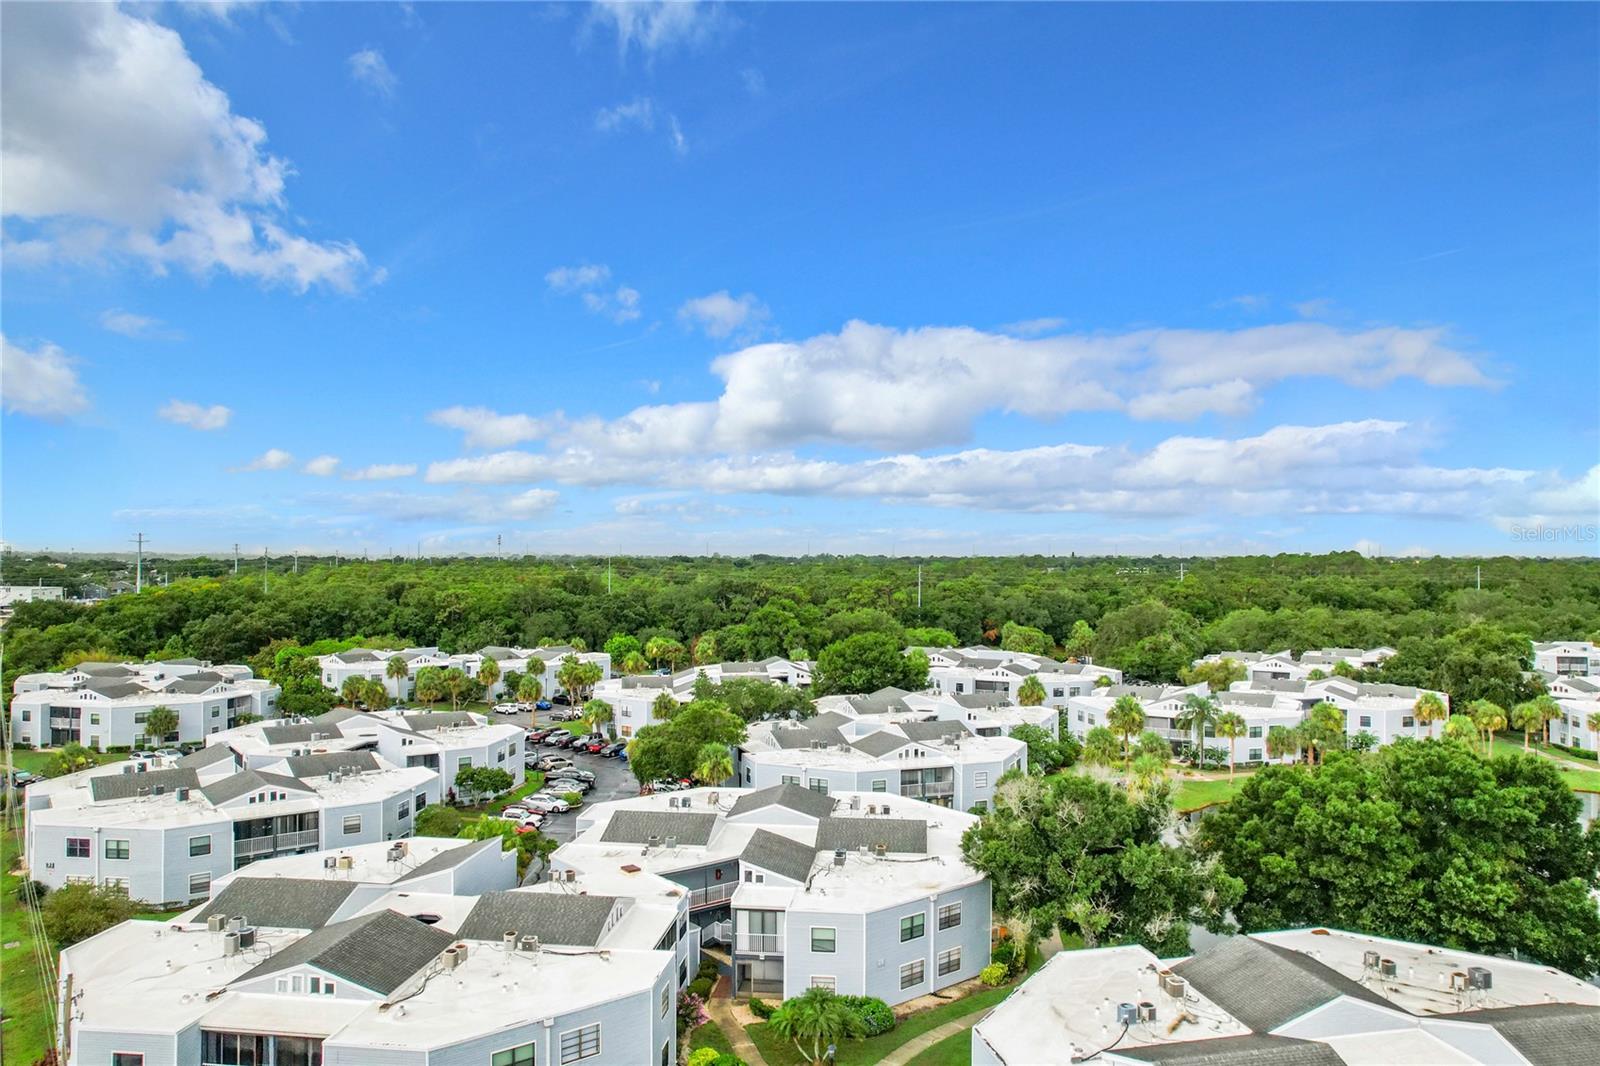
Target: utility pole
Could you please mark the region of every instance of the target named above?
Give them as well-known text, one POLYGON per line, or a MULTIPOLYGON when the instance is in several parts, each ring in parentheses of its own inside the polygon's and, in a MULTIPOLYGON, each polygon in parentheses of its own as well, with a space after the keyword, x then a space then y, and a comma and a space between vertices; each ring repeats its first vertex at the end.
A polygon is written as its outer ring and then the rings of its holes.
POLYGON ((298 573, 298 550, 296 549, 293 554, 293 573, 297 575, 298 573))
POLYGON ((496 557, 497 561, 500 561, 502 557, 502 535, 497 533, 496 540, 496 557))
POLYGON ((263 552, 263 592, 267 593, 268 575, 268 549, 264 545, 263 552))
POLYGON ((1179 572, 1179 578, 1180 584, 1184 580, 1186 573, 1185 564, 1180 561, 1179 572))
POLYGON ((235 556, 233 570, 234 577, 238 575, 239 567, 239 544, 236 542, 234 546, 234 552, 235 556))
POLYGON ((136 593, 142 591, 142 553, 144 542, 144 534, 138 532, 135 539, 137 555, 136 570, 136 593))
POLYGON ((922 607, 922 576, 923 566, 919 564, 917 570, 917 607, 920 611, 922 607))
POLYGON ((1481 564, 1476 567, 1476 587, 1477 591, 1481 591, 1481 564))

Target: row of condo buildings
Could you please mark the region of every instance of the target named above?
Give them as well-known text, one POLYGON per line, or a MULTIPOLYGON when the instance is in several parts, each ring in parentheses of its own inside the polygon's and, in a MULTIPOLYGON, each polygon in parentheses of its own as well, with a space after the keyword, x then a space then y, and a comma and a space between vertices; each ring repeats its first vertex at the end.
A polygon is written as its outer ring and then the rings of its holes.
POLYGON ((393 651, 358 648, 318 657, 323 686, 337 692, 350 677, 381 682, 392 697, 399 700, 412 699, 417 673, 424 668, 461 669, 469 678, 479 678, 484 662, 492 660, 498 669, 496 680, 487 689, 489 699, 514 695, 504 681, 507 673, 525 675, 531 672, 539 677, 546 697, 553 697, 562 690, 557 675, 568 657, 600 666, 602 677, 609 677, 611 670, 610 656, 603 652, 580 651, 570 646, 549 646, 531 649, 487 645, 475 653, 446 653, 435 647, 416 647, 393 651), (405 677, 389 676, 390 663, 397 659, 406 666, 405 677))
POLYGON ((720 944, 734 991, 782 999, 816 986, 902 1003, 973 979, 989 960, 992 919, 988 881, 960 859, 959 839, 974 817, 906 800, 880 805, 871 793, 825 796, 787 785, 765 790, 705 789, 599 804, 580 815, 575 839, 554 852, 546 877, 519 888, 514 855, 493 842, 424 838, 370 843, 268 859, 213 880, 202 901, 170 922, 130 921, 64 950, 59 969, 62 1010, 57 1036, 68 1064, 293 1064, 487 1063, 496 1066, 581 1062, 671 1065, 677 1061, 676 1014, 679 996, 698 971, 702 944, 720 944))

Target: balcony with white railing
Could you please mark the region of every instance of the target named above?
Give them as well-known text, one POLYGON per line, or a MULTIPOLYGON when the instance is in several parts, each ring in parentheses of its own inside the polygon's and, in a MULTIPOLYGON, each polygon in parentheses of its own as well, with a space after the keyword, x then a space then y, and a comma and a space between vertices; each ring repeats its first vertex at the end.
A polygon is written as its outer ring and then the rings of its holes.
POLYGON ((741 954, 784 954, 784 935, 780 933, 767 934, 755 933, 739 933, 736 938, 736 951, 741 954))
POLYGON ((235 841, 234 855, 236 860, 243 859, 252 860, 281 853, 298 851, 307 848, 316 848, 321 841, 318 829, 239 839, 235 841))
POLYGON ((734 895, 738 886, 737 881, 690 890, 690 910, 712 907, 725 903, 734 895))

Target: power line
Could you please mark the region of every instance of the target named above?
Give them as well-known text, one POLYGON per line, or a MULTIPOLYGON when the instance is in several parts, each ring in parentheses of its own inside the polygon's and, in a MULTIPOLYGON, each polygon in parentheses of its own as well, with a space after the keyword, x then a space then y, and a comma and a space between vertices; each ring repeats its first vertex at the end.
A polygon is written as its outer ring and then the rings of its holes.
POLYGON ((136 593, 142 591, 142 557, 144 542, 144 534, 138 533, 134 539, 137 547, 136 578, 136 593))
POLYGON ((234 561, 233 572, 234 576, 237 576, 239 571, 239 562, 240 558, 239 551, 240 547, 237 541, 234 546, 234 553, 235 557, 234 561))

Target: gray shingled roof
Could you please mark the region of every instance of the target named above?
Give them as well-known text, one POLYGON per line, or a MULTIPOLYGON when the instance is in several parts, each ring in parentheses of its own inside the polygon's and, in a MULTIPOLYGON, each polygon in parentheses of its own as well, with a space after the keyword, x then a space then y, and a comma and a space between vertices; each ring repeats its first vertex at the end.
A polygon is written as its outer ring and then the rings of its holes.
POLYGON ((1594 1062, 1600 1045, 1600 1009, 1588 1005, 1556 1003, 1496 1008, 1436 1016, 1442 1020, 1481 1023, 1492 1027, 1531 1062, 1544 1066, 1588 1066, 1594 1062))
POLYGON ((130 681, 106 680, 91 680, 84 683, 84 688, 109 699, 115 699, 143 693, 147 691, 143 685, 130 681))
POLYGON ((807 722, 799 726, 781 725, 772 730, 772 737, 779 747, 787 750, 792 749, 809 748, 815 740, 830 745, 837 745, 845 743, 845 738, 838 728, 825 725, 815 725, 807 722))
POLYGON ((501 646, 487 646, 478 651, 481 657, 492 659, 496 662, 520 658, 519 654, 513 649, 501 646))
POLYGON ((287 757, 284 761, 292 777, 304 778, 325 776, 337 770, 369 771, 379 769, 376 757, 371 751, 347 751, 287 757))
POLYGON ((881 714, 901 712, 909 709, 902 698, 909 694, 907 690, 891 687, 886 687, 869 694, 852 697, 849 702, 859 714, 881 714))
POLYGON ((875 848, 880 842, 891 853, 927 853, 927 825, 926 821, 889 817, 868 816, 856 818, 826 818, 819 821, 816 847, 817 851, 831 851, 841 848, 852 850, 863 847, 875 848))
POLYGON ((456 867, 470 858, 491 847, 499 850, 503 845, 502 839, 497 837, 479 843, 455 847, 442 851, 417 866, 396 880, 396 884, 416 879, 456 867))
POLYGON ((1343 1066, 1344 1060, 1328 1044, 1277 1036, 1252 1034, 1225 1038, 1186 1040, 1179 1042, 1118 1049, 1116 1055, 1141 1061, 1165 1063, 1171 1066, 1303 1066, 1343 1066))
POLYGON ((456 937, 499 942, 505 932, 514 931, 520 936, 536 936, 542 944, 594 947, 598 945, 616 902, 615 897, 558 892, 501 891, 482 894, 456 933, 456 937))
POLYGON ((177 760, 177 767, 196 769, 210 766, 226 761, 236 762, 237 758, 236 754, 227 744, 213 744, 190 753, 177 760))
POLYGON ((168 684, 163 691, 180 694, 192 695, 205 693, 218 685, 223 679, 218 677, 209 681, 203 678, 185 677, 168 684))
POLYGON ((263 739, 270 745, 311 743, 314 736, 324 738, 342 735, 335 723, 324 723, 319 719, 312 723, 271 726, 265 726, 262 730, 263 739))
POLYGON ((284 788, 307 793, 315 791, 298 779, 278 774, 246 769, 204 787, 200 790, 207 800, 214 804, 220 804, 259 789, 274 788, 284 788))
POLYGON ((984 709, 1008 705, 1011 701, 1010 696, 1004 692, 978 692, 954 694, 950 697, 960 706, 970 709, 984 709))
POLYGON ((1276 704, 1277 696, 1271 692, 1246 692, 1227 691, 1218 693, 1213 697, 1218 704, 1246 706, 1260 708, 1271 708, 1276 704))
POLYGON ((851 743, 854 748, 874 758, 879 758, 910 743, 910 739, 892 730, 882 729, 873 732, 851 743))
POLYGON ((88 676, 111 678, 133 676, 137 671, 126 664, 103 662, 84 662, 77 665, 76 670, 88 676))
POLYGON ((386 910, 326 926, 279 950, 269 959, 244 974, 235 984, 246 982, 306 963, 381 995, 389 995, 425 967, 456 939, 451 935, 390 910, 386 910))
POLYGON ((675 838, 680 845, 702 846, 708 843, 718 818, 713 814, 676 811, 622 810, 613 812, 601 839, 606 842, 646 844, 654 837, 662 844, 668 837, 675 838))
POLYGON ((369 649, 363 649, 357 648, 336 654, 338 658, 345 663, 350 664, 376 661, 380 658, 378 654, 369 649))
POLYGON ((737 800, 728 813, 728 817, 732 818, 776 804, 815 818, 822 818, 830 814, 836 802, 824 794, 790 783, 785 783, 753 791, 741 791, 737 800))
POLYGON ((148 789, 151 796, 159 787, 167 794, 180 787, 199 787, 198 778, 193 768, 183 768, 156 770, 140 773, 122 773, 96 776, 90 779, 91 797, 96 802, 133 798, 139 795, 141 789, 148 789))
POLYGON ((741 862, 746 862, 798 882, 804 882, 810 872, 816 856, 814 848, 791 838, 762 829, 757 829, 740 855, 741 862))
POLYGON ((352 881, 302 878, 239 876, 193 915, 192 921, 203 922, 214 913, 227 917, 244 916, 248 925, 316 930, 324 926, 355 889, 356 883, 352 881))
POLYGON ((470 713, 459 711, 453 712, 434 712, 402 716, 407 728, 417 732, 448 727, 476 725, 470 713))
POLYGON ((968 734, 967 730, 960 722, 939 720, 911 721, 899 723, 899 728, 912 740, 925 743, 934 742, 945 736, 964 736, 968 734))
POLYGON ((827 711, 811 717, 808 721, 821 726, 839 727, 853 721, 851 717, 836 711, 827 711))
POLYGON ((1399 1009, 1381 996, 1306 955, 1245 936, 1235 936, 1223 940, 1199 954, 1174 966, 1173 971, 1188 980, 1196 989, 1254 1031, 1267 1033, 1342 995, 1391 1009, 1399 1009))

